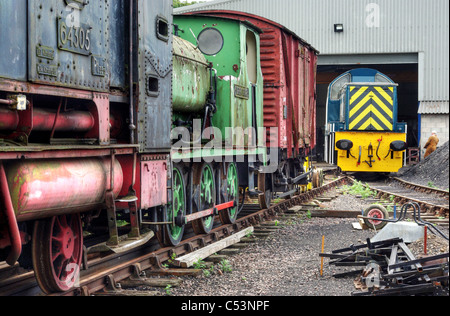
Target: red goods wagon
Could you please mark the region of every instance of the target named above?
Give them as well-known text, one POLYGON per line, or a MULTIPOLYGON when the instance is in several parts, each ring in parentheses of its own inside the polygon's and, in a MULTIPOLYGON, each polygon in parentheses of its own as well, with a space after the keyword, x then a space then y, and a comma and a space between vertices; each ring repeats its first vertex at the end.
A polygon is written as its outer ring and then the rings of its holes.
POLYGON ((278 148, 287 150, 287 158, 293 158, 301 155, 308 156, 316 144, 316 75, 318 51, 284 26, 262 17, 243 12, 220 10, 193 12, 192 14, 200 14, 237 19, 251 23, 262 30, 261 39, 261 63, 264 79, 264 126, 268 130, 267 147, 273 147, 276 143, 278 148), (279 136, 269 134, 270 127, 279 127, 279 136))

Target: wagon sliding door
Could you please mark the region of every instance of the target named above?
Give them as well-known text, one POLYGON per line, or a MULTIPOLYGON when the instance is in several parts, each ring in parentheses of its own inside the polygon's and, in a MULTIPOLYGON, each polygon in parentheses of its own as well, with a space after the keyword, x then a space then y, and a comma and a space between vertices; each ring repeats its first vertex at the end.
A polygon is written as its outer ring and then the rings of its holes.
POLYGON ((139 33, 138 56, 139 94, 139 105, 137 123, 139 143, 143 152, 167 152, 171 147, 170 135, 171 129, 171 120, 172 112, 171 107, 172 57, 172 1, 156 1, 138 0, 138 23, 139 33))

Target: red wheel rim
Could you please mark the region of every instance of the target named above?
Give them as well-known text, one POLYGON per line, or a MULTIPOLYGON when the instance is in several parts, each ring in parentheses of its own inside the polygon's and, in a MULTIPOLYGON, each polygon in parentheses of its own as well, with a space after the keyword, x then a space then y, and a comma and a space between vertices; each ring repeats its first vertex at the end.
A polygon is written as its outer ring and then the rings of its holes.
POLYGON ((78 280, 80 275, 83 249, 83 241, 81 217, 79 213, 72 215, 62 215, 47 219, 36 221, 33 234, 32 243, 32 258, 36 279, 43 292, 47 294, 67 291, 78 285, 78 280))
MULTIPOLYGON (((367 217, 371 218, 384 219, 384 215, 383 212, 377 209, 373 209, 369 211, 367 217)), ((373 220, 369 220, 370 223, 376 226, 382 223, 382 221, 373 220)))
POLYGON ((50 263, 54 282, 55 282, 59 290, 64 291, 71 289, 75 284, 79 276, 82 259, 82 250, 83 240, 80 216, 78 215, 63 215, 52 218, 50 226, 51 228, 49 246, 50 263))

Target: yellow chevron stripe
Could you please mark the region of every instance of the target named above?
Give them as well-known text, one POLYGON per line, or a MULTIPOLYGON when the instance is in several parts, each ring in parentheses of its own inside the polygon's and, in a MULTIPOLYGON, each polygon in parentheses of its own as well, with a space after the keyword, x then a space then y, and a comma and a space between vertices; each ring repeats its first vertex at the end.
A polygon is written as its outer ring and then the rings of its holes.
MULTIPOLYGON (((392 110, 388 108, 384 102, 376 96, 374 96, 373 101, 379 106, 380 106, 385 113, 384 114, 374 109, 373 114, 377 116, 383 123, 387 127, 392 130, 393 128, 393 124, 392 119, 393 121, 393 115, 394 115, 392 110), (391 119, 391 120, 386 119, 386 115, 391 119)), ((385 93, 384 91, 383 89, 383 93, 385 93)))
POLYGON ((361 126, 358 130, 365 130, 370 126, 372 122, 371 123, 372 119, 370 117, 366 122, 366 123, 361 126))
MULTIPOLYGON (((369 87, 361 87, 357 93, 355 93, 355 94, 350 100, 350 105, 352 105, 355 101, 356 100, 366 91, 367 91, 369 87)), ((355 88, 354 86, 353 88, 355 88)))
POLYGON ((389 105, 393 105, 393 98, 387 94, 383 88, 379 87, 375 87, 376 90, 385 98, 388 103, 389 101, 389 105))
POLYGON ((374 96, 373 99, 374 102, 381 107, 386 114, 387 115, 392 119, 393 117, 393 111, 386 106, 385 103, 376 96, 374 96))
MULTIPOLYGON (((350 124, 349 128, 354 129, 358 124, 364 123, 357 130, 365 130, 372 125, 375 129, 380 131, 385 129, 377 122, 381 122, 389 129, 393 129, 393 111, 389 106, 393 106, 394 100, 383 87, 373 87, 382 97, 382 98, 375 94, 370 92, 370 87, 360 87, 354 86, 350 87, 350 91, 358 90, 353 96, 350 101, 351 110, 349 114, 350 124), (380 108, 380 110, 373 105, 369 105, 357 118, 353 118, 362 108, 370 102, 370 100, 380 108), (368 118, 366 122, 362 122, 363 119, 369 115, 371 113, 372 118, 368 118), (365 96, 356 105, 355 102, 362 97, 365 96), (365 92, 367 95, 363 96, 365 92), (376 117, 376 121, 374 117, 376 117)), ((395 92, 393 87, 387 87, 391 92, 395 92)))
POLYGON ((363 100, 359 103, 350 111, 349 116, 352 117, 356 113, 370 100, 373 95, 369 93, 363 100))
POLYGON ((349 127, 351 128, 349 129, 354 129, 355 126, 365 117, 372 111, 372 106, 368 106, 366 110, 360 114, 357 118, 353 120, 349 127))
MULTIPOLYGON (((384 130, 384 128, 379 125, 373 118, 369 118, 365 123, 358 128, 358 130, 366 130, 369 125, 372 124, 376 129, 380 131, 384 130)), ((377 115, 377 117, 384 123, 387 128, 392 130, 393 128, 393 124, 388 121, 383 117, 381 117, 377 115)), ((350 124, 350 129, 354 129, 355 126, 358 125, 363 118, 359 119, 361 120, 356 120, 351 123, 353 124, 350 124)), ((374 113, 373 110, 372 113, 374 113)))
MULTIPOLYGON (((384 129, 373 119, 371 119, 371 124, 377 129, 375 130, 381 131, 384 129)), ((389 126, 388 124, 387 126, 389 126)))
POLYGON ((385 118, 385 116, 380 113, 376 111, 373 111, 373 114, 377 116, 377 118, 381 120, 385 125, 387 127, 390 129, 393 129, 393 124, 385 118))
POLYGON ((373 125, 377 131, 381 131, 385 130, 372 118, 369 118, 358 130, 364 131, 365 130, 371 125, 373 125))

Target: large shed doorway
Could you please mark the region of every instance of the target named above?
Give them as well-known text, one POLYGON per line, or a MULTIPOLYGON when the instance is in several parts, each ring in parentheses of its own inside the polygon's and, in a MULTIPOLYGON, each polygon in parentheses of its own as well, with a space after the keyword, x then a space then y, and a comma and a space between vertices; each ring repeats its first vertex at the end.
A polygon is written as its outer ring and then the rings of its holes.
POLYGON ((372 68, 382 72, 398 84, 398 99, 399 109, 398 122, 407 122, 408 128, 408 136, 407 141, 409 147, 419 147, 420 124, 418 115, 419 103, 418 99, 419 95, 419 71, 417 54, 410 54, 401 58, 393 59, 387 56, 384 64, 383 61, 383 55, 377 55, 375 58, 363 55, 359 56, 331 56, 319 57, 317 81, 317 144, 315 152, 317 161, 323 161, 324 156, 326 115, 326 107, 328 88, 329 84, 336 78, 343 73, 356 68, 372 68))

